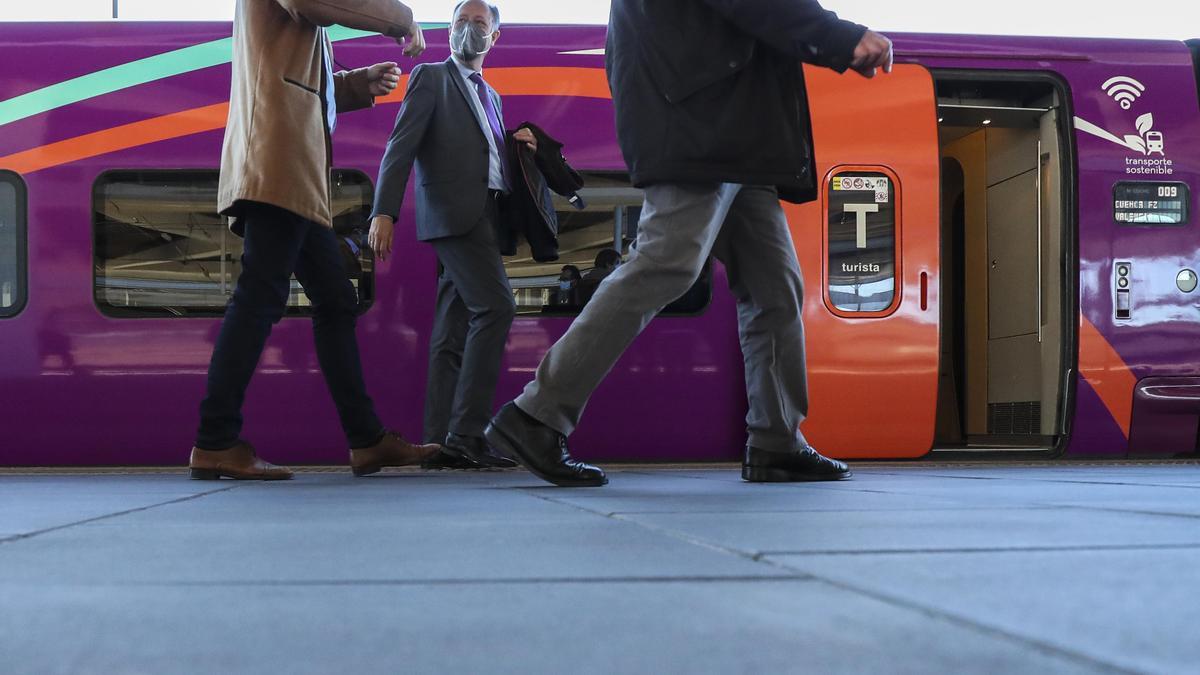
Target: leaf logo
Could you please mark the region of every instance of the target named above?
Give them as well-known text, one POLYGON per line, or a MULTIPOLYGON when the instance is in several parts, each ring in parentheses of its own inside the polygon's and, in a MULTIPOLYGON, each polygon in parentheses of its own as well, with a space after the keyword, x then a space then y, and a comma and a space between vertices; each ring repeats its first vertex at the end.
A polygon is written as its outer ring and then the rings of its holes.
POLYGON ((1144 137, 1153 127, 1154 122, 1152 113, 1147 113, 1137 118, 1135 125, 1139 133, 1144 137))
POLYGON ((1163 133, 1153 131, 1154 119, 1152 113, 1146 113, 1136 118, 1135 125, 1140 135, 1125 135, 1124 144, 1131 149, 1139 152, 1146 156, 1153 154, 1165 155, 1163 133))

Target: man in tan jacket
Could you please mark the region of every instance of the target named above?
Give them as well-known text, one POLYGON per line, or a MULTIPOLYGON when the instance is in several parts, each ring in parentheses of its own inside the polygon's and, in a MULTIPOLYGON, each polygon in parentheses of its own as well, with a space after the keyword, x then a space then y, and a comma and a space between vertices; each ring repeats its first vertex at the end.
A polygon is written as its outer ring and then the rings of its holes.
POLYGON ((334 74, 331 47, 324 27, 332 24, 381 33, 397 40, 409 57, 424 51, 424 38, 408 7, 397 0, 237 0, 233 32, 232 85, 220 174, 218 211, 233 218, 232 230, 245 237, 241 276, 225 314, 209 368, 206 395, 200 406, 200 424, 190 461, 192 478, 289 479, 293 472, 258 459, 252 446, 240 438, 243 397, 271 329, 285 312, 293 272, 312 301, 315 342, 319 361, 350 445, 351 465, 355 475, 374 473, 383 467, 415 464, 440 450, 438 445, 415 446, 383 427, 365 390, 355 332, 358 298, 347 276, 333 232, 330 202, 331 138, 339 113, 372 106, 374 97, 389 94, 399 83, 399 70, 393 62, 334 74))

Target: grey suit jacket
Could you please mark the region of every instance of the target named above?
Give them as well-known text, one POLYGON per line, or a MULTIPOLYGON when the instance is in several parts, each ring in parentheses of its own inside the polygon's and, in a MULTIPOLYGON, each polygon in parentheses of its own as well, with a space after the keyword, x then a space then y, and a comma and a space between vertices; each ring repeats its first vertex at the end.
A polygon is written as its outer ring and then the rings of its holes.
MULTIPOLYGON (((489 146, 470 98, 477 96, 464 80, 451 58, 441 64, 419 64, 411 72, 404 100, 381 163, 372 215, 398 217, 411 171, 415 162, 416 176, 416 231, 418 239, 423 241, 468 233, 483 215, 488 187, 489 146)), ((503 127, 500 97, 488 86, 488 91, 503 127)))

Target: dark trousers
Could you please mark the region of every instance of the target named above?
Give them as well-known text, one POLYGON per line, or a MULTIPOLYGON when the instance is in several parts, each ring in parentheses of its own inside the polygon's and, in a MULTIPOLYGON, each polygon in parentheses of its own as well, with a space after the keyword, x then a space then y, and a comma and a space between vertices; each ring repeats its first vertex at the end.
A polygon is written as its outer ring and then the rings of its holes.
POLYGON ((497 243, 498 206, 494 198, 490 198, 485 213, 472 230, 464 235, 432 240, 441 268, 438 283, 437 305, 431 338, 429 378, 427 384, 424 427, 424 442, 443 442, 448 432, 480 438, 493 412, 493 400, 509 330, 515 316, 515 303, 497 243))
POLYGON ((342 427, 352 448, 370 447, 382 437, 384 429, 365 390, 355 332, 358 302, 355 290, 350 282, 333 231, 278 207, 262 204, 247 205, 243 217, 245 232, 242 269, 234 295, 227 307, 208 372, 207 393, 200 406, 200 424, 195 446, 212 450, 228 449, 238 442, 243 422, 241 411, 246 391, 273 325, 283 317, 290 291, 290 277, 294 273, 312 303, 314 336, 319 363, 338 412, 342 427))

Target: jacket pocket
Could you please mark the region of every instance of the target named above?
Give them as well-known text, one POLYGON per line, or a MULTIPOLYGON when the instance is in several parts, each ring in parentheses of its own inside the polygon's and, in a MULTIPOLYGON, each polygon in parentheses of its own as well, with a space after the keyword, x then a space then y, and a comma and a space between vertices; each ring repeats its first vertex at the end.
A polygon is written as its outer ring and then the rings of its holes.
POLYGON ((287 77, 282 77, 283 81, 294 86, 304 90, 315 95, 320 95, 320 91, 311 87, 305 85, 291 78, 287 77))

